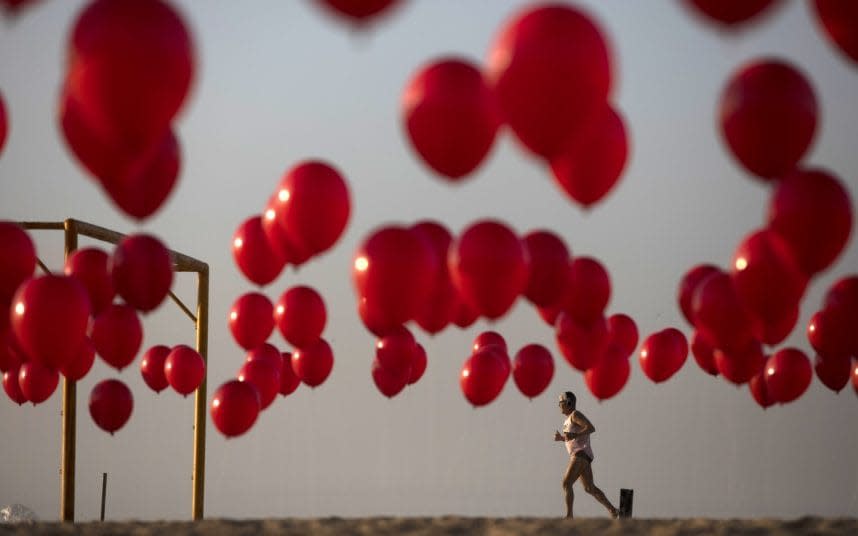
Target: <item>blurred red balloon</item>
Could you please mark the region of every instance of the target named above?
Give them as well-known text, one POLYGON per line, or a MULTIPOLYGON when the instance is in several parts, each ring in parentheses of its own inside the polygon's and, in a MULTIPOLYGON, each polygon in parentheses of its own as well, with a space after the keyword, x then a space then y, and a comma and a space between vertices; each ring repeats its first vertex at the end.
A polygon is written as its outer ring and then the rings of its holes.
POLYGON ((846 55, 852 62, 858 62, 858 6, 855 2, 839 0, 814 0, 814 4, 817 18, 828 39, 834 43, 842 53, 846 55))
POLYGON ((851 377, 851 383, 857 396, 858 394, 858 362, 853 362, 851 377))
POLYGON ((505 372, 501 354, 489 346, 471 355, 463 364, 460 375, 460 387, 466 399, 475 407, 483 406, 493 401, 501 392, 509 372, 505 372))
POLYGON ((385 316, 382 311, 377 308, 372 307, 366 297, 359 297, 357 306, 358 314, 365 328, 371 333, 380 338, 401 326, 403 322, 397 322, 385 316))
POLYGON ((232 244, 233 259, 245 277, 252 282, 261 286, 269 284, 279 276, 285 265, 286 261, 270 244, 263 230, 261 217, 257 215, 244 220, 233 235, 232 244))
POLYGON ((18 382, 21 392, 26 399, 35 405, 43 402, 49 398, 55 391, 59 381, 59 375, 56 369, 47 367, 36 361, 29 361, 20 365, 18 376, 18 382))
POLYGON ((425 305, 430 295, 437 268, 437 262, 430 246, 420 235, 403 227, 387 226, 376 230, 360 245, 354 256, 353 271, 353 282, 359 299, 366 298, 366 316, 382 326, 393 326, 409 322, 425 305))
POLYGON ((554 370, 554 361, 550 351, 540 344, 529 344, 518 351, 513 359, 512 368, 512 373, 515 384, 521 393, 529 398, 537 396, 547 388, 553 378, 554 370))
POLYGON ((611 86, 611 65, 606 39, 589 15, 572 6, 553 4, 547 6, 527 7, 504 24, 491 46, 486 66, 486 76, 496 93, 505 120, 526 148, 537 155, 550 159, 581 138, 605 107, 611 86))
POLYGON ((457 298, 451 321, 457 326, 462 329, 465 329, 474 324, 479 317, 479 312, 471 305, 467 303, 459 297, 457 298))
POLYGON ((858 276, 852 275, 842 277, 829 287, 824 298, 824 307, 834 309, 844 308, 851 315, 858 315, 858 276))
POLYGON ((684 0, 685 5, 699 15, 703 16, 709 22, 715 23, 726 29, 731 29, 747 23, 759 18, 766 11, 770 12, 772 7, 776 5, 779 0, 684 0))
POLYGON ((846 308, 830 308, 826 307, 812 316, 807 327, 807 339, 816 352, 827 357, 841 357, 853 355, 858 337, 858 324, 856 315, 849 315, 846 308))
POLYGON ((213 422, 219 431, 228 438, 241 435, 250 429, 255 422, 260 412, 259 395, 255 387, 248 383, 235 380, 231 380, 222 384, 214 393, 210 407, 210 414, 213 422))
POLYGON ((710 264, 700 264, 693 267, 686 272, 680 282, 677 299, 680 306, 681 312, 690 325, 695 326, 693 314, 693 300, 694 294, 702 282, 709 276, 720 271, 718 267, 710 264))
POLYGON ((642 344, 639 357, 640 366, 644 373, 655 383, 659 383, 668 379, 681 369, 685 362, 688 354, 688 343, 683 333, 674 328, 666 328, 647 337, 642 344))
POLYGON ((770 58, 756 60, 735 72, 723 92, 720 99, 719 120, 722 135, 734 157, 750 172, 765 180, 782 178, 796 166, 810 147, 817 127, 818 107, 814 91, 809 82, 797 68, 781 60, 770 58))
POLYGON ((412 361, 408 383, 410 385, 416 383, 423 375, 427 366, 427 357, 425 349, 421 344, 417 343, 413 361, 412 361))
POLYGON ((334 357, 332 349, 324 338, 321 338, 302 348, 297 349, 292 353, 291 360, 292 369, 302 382, 312 388, 316 387, 325 381, 329 375, 333 367, 334 357))
POLYGON ((790 402, 800 397, 810 385, 812 378, 812 371, 809 359, 802 351, 794 348, 784 348, 769 357, 765 366, 765 380, 768 392, 772 399, 782 404, 790 402))
POLYGON ((417 351, 417 344, 411 332, 405 326, 401 326, 377 340, 375 358, 383 368, 397 378, 404 377, 407 383, 417 351))
POLYGON ((264 361, 270 365, 278 375, 282 373, 282 354, 273 344, 263 343, 248 351, 245 358, 245 362, 260 360, 264 361))
POLYGON ((554 180, 570 198, 585 208, 589 208, 601 200, 614 188, 621 176, 627 162, 629 149, 628 135, 621 116, 612 106, 605 106, 603 112, 588 131, 584 138, 566 148, 551 159, 550 164, 554 180))
POLYGON ((849 381, 852 370, 852 359, 848 356, 825 356, 817 355, 814 364, 814 369, 819 380, 828 388, 836 392, 841 391, 849 381))
POLYGON ((457 292, 451 281, 446 261, 448 252, 452 239, 450 232, 441 224, 435 221, 425 220, 417 223, 411 227, 411 231, 426 241, 430 246, 434 254, 436 268, 432 290, 423 305, 415 315, 414 320, 426 332, 434 335, 444 329, 450 322, 459 301, 457 292))
POLYGON ((293 371, 291 362, 292 354, 288 352, 285 352, 281 354, 282 361, 281 365, 280 384, 279 393, 283 396, 287 396, 292 393, 297 389, 301 382, 300 378, 293 371))
POLYGON ((479 68, 462 58, 448 57, 433 62, 423 67, 411 79, 403 92, 401 105, 404 125, 412 145, 425 163, 440 175, 455 181, 471 173, 479 166, 491 149, 500 123, 499 113, 493 93, 488 87, 479 68))
POLYGON ((318 255, 329 249, 339 239, 349 220, 350 204, 348 186, 340 173, 330 165, 321 161, 305 161, 289 169, 283 177, 276 190, 273 210, 280 227, 295 247, 312 255, 318 255))
POLYGON ((119 242, 113 254, 110 268, 117 293, 129 305, 145 313, 158 307, 170 291, 173 279, 173 268, 171 254, 160 240, 153 236, 145 234, 137 234, 125 238, 119 242))
POLYGON ((8 132, 9 128, 9 123, 6 111, 5 103, 1 92, 0 95, 0 155, 4 147, 8 132))
POLYGON ((607 320, 608 334, 609 345, 616 345, 627 358, 632 355, 637 347, 639 339, 639 334, 637 326, 633 319, 627 315, 620 313, 609 316, 607 320))
POLYGON ((709 341, 701 334, 695 330, 692 336, 690 346, 692 354, 700 368, 705 372, 716 377, 719 374, 718 367, 716 366, 714 353, 715 349, 709 341))
POLYGON ((120 2, 97 0, 88 5, 79 15, 72 29, 68 47, 67 88, 80 104, 83 117, 94 130, 107 139, 132 140, 141 147, 158 140, 177 114, 189 92, 194 74, 194 53, 192 39, 179 14, 161 0, 135 0, 120 2))
POLYGON ((228 325, 234 339, 239 346, 246 350, 250 350, 265 342, 273 331, 275 322, 274 307, 270 300, 263 294, 255 292, 249 292, 240 296, 231 307, 228 319, 228 325))
POLYGON ((206 366, 203 357, 195 350, 184 344, 173 347, 165 360, 164 367, 165 376, 175 391, 184 396, 194 392, 200 385, 204 379, 206 366))
POLYGON ((9 398, 14 402, 21 405, 27 402, 27 397, 22 392, 18 381, 20 365, 17 365, 4 372, 2 380, 4 390, 9 398))
POLYGON ((0 372, 5 372, 20 365, 26 359, 19 347, 17 342, 14 338, 14 334, 8 326, 5 328, 0 328, 0 372))
MULTIPOLYGON (((578 321, 568 313, 562 311, 557 319, 555 331, 556 339, 559 348, 566 361, 573 367, 581 371, 585 371, 593 367, 599 362, 609 345, 609 336, 607 320, 602 316, 592 321, 585 323, 578 321)), ((628 358, 628 353, 623 355, 628 358)))
POLYGON ((512 306, 516 300, 527 288, 529 277, 529 258, 522 242, 512 230, 501 222, 492 220, 482 220, 471 225, 454 241, 450 248, 447 261, 452 280, 461 297, 488 319, 496 319, 504 315, 512 306))
POLYGON ((297 267, 308 261, 312 254, 303 248, 298 246, 281 225, 278 216, 283 209, 283 205, 279 199, 279 193, 275 192, 270 198, 261 215, 261 224, 263 232, 271 249, 284 260, 285 264, 291 264, 297 267))
POLYGON ((260 359, 253 360, 244 362, 237 374, 237 380, 250 383, 259 392, 260 410, 266 409, 273 401, 279 392, 281 384, 280 370, 281 364, 277 364, 277 368, 272 367, 268 361, 260 359))
POLYGON ((852 205, 848 191, 840 180, 831 173, 816 169, 794 171, 779 182, 770 200, 768 211, 768 227, 784 238, 800 267, 808 275, 813 275, 827 268, 836 260, 847 244, 852 230, 852 205))
POLYGON ((591 393, 601 401, 611 398, 620 392, 627 382, 630 375, 630 363, 628 358, 622 354, 618 348, 610 347, 605 352, 601 359, 584 373, 584 381, 591 393))
POLYGON ((575 319, 583 323, 590 323, 602 316, 610 300, 611 286, 609 274, 602 264, 597 259, 590 257, 576 257, 570 264, 567 278, 566 291, 562 296, 561 308, 572 315, 575 319))
POLYGON ((120 371, 134 361, 142 343, 143 335, 142 325, 135 310, 130 306, 123 304, 111 304, 100 314, 93 319, 90 329, 90 337, 97 353, 108 364, 120 371))
POLYGON ((141 375, 148 387, 157 393, 159 393, 169 385, 168 381, 165 374, 165 360, 172 350, 168 347, 163 345, 156 345, 149 348, 142 356, 140 366, 141 375))
POLYGON ((65 275, 73 277, 79 281, 86 290, 91 303, 92 315, 97 315, 113 302, 115 291, 109 268, 109 255, 101 249, 92 247, 75 250, 66 260, 64 271, 65 275))
POLYGON ((365 24, 371 19, 380 16, 386 11, 391 11, 399 2, 399 0, 317 0, 318 3, 328 9, 332 12, 347 19, 356 24, 365 24))
POLYGON ((278 329, 285 340, 295 347, 301 348, 320 338, 328 319, 324 300, 316 290, 308 286, 295 286, 284 292, 276 303, 274 311, 274 318, 278 329))
POLYGON ((0 303, 6 303, 10 302, 18 287, 34 273, 37 261, 35 246, 26 230, 14 223, 6 221, 0 221, 0 257, 4 260, 0 264, 0 303))
POLYGON ((749 380, 749 388, 753 398, 764 410, 774 404, 775 400, 770 396, 764 375, 764 371, 760 371, 749 380))
POLYGON ((571 261, 570 252, 562 238, 553 232, 546 230, 536 230, 530 232, 523 237, 522 241, 530 259, 530 270, 527 287, 524 293, 525 297, 536 306, 551 306, 556 300, 557 296, 562 295, 566 286, 569 267, 571 261))
POLYGON ((60 370, 63 376, 68 380, 73 382, 83 379, 91 369, 94 363, 96 350, 92 342, 89 338, 85 338, 83 343, 79 349, 76 356, 64 365, 60 370))
POLYGON ((75 357, 86 335, 86 330, 90 312, 90 304, 85 290, 78 281, 67 276, 47 275, 30 279, 20 286, 12 301, 11 322, 15 338, 29 358, 49 368, 58 369, 75 357))
POLYGON ((714 352, 715 364, 720 374, 729 381, 738 385, 744 384, 763 370, 766 360, 761 344, 757 341, 752 339, 746 343, 744 347, 737 350, 725 351, 717 348, 714 352))
POLYGON ((391 398, 400 393, 408 383, 410 376, 410 369, 403 371, 396 371, 390 370, 383 366, 376 357, 372 363, 371 374, 374 382, 378 390, 386 397, 391 398))
POLYGON ((694 294, 692 305, 692 315, 695 320, 695 326, 700 333, 716 347, 730 352, 744 349, 753 338, 753 334, 760 331, 753 323, 753 318, 745 308, 736 291, 731 277, 727 274, 720 271, 709 276, 699 284, 694 294))
POLYGON ((508 353, 508 348, 505 340, 501 334, 495 331, 483 331, 472 341, 472 353, 476 353, 486 347, 494 345, 499 347, 504 354, 508 353))
POLYGON ((112 435, 126 424, 131 415, 133 407, 133 397, 129 388, 121 380, 109 379, 96 384, 91 391, 89 401, 89 409, 91 417, 98 427, 108 432, 112 435))

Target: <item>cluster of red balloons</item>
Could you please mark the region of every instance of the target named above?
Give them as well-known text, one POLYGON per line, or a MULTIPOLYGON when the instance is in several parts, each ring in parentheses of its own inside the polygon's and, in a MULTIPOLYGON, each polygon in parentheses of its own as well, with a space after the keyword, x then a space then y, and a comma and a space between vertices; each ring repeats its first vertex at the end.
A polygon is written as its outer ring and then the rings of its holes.
POLYGON ((235 263, 246 278, 257 285, 264 286, 276 279, 287 264, 299 266, 312 257, 324 253, 336 243, 346 228, 350 213, 350 201, 348 185, 338 170, 328 163, 316 160, 300 162, 286 172, 270 197, 261 215, 255 215, 242 222, 233 235, 232 250, 235 263))
POLYGON ((378 390, 385 396, 391 398, 399 393, 407 386, 416 383, 423 375, 427 366, 427 356, 424 347, 416 341, 412 333, 404 326, 398 326, 377 340, 374 360, 371 367, 371 375, 378 390))
POLYGON ((190 91, 195 69, 195 55, 192 37, 180 15, 163 0, 132 0, 121 2, 94 0, 83 9, 73 27, 68 44, 68 62, 60 100, 60 125, 65 141, 74 155, 124 213, 139 220, 149 217, 163 204, 175 185, 180 170, 180 147, 171 125, 190 91))
POLYGON ((855 328, 858 323, 858 274, 840 278, 828 289, 824 299, 823 307, 812 316, 808 324, 806 333, 808 341, 816 353, 814 368, 819 379, 824 385, 835 392, 839 392, 848 382, 858 361, 858 332, 855 328))

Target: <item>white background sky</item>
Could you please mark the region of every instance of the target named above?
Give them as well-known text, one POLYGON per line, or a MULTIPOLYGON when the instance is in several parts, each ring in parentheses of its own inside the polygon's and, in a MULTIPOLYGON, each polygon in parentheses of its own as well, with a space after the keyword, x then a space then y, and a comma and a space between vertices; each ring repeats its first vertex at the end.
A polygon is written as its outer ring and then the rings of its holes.
MULTIPOLYGON (((598 256, 610 271, 614 291, 608 311, 629 313, 644 335, 674 325, 690 335, 674 301, 678 282, 687 268, 704 261, 726 266, 739 239, 763 223, 769 188, 745 175, 722 146, 714 121, 718 95, 734 68, 762 54, 786 57, 810 76, 821 104, 822 120, 807 162, 835 170, 857 199, 858 67, 845 61, 820 35, 806 1, 788 1, 759 26, 727 36, 701 23, 675 2, 583 1, 609 37, 614 52, 615 100, 627 119, 632 145, 630 162, 616 191, 587 214, 568 201, 550 181, 545 167, 525 155, 505 131, 480 171, 459 187, 441 182, 414 157, 402 133, 398 111, 400 92, 416 68, 440 55, 456 54, 481 62, 499 26, 526 1, 413 0, 369 32, 357 33, 304 1, 177 1, 199 47, 196 88, 176 124, 183 148, 183 171, 177 188, 159 213, 140 226, 118 213, 68 154, 57 128, 57 106, 67 36, 82 1, 45 0, 16 19, 0 24, 0 85, 11 119, 10 137, 0 159, 0 219, 58 221, 70 216, 124 232, 148 231, 161 236, 171 248, 208 262, 212 269, 209 392, 234 375, 244 357, 227 330, 226 316, 233 299, 255 287, 242 278, 231 259, 230 238, 239 222, 260 211, 284 170, 305 158, 324 157, 344 171, 352 191, 352 220, 336 248, 296 272, 288 271, 263 291, 273 300, 295 283, 316 286, 328 304, 329 322, 324 334, 335 350, 335 367, 326 384, 276 400, 246 436, 226 442, 209 421, 205 505, 207 517, 422 515, 553 516, 563 514, 560 480, 568 456, 552 436, 563 420, 556 406, 556 392, 570 389, 579 394, 579 408, 594 422, 595 480, 616 504, 620 487, 634 488, 636 517, 853 516, 858 509, 858 401, 849 387, 837 396, 816 380, 797 403, 762 411, 747 391, 702 373, 691 358, 673 379, 655 386, 642 374, 635 355, 630 382, 617 397, 599 405, 553 346, 553 334, 524 300, 492 327, 482 321, 463 331, 453 327, 432 338, 415 331, 430 355, 425 377, 391 401, 378 394, 369 375, 375 341, 358 322, 350 280, 351 257, 361 239, 378 224, 436 218, 456 232, 479 217, 501 217, 520 233, 547 227, 564 236, 574 255, 598 256), (512 352, 533 341, 552 347, 558 372, 546 393, 528 402, 510 382, 494 404, 474 411, 459 392, 458 372, 474 336, 490 326, 505 335, 512 352)), ((139 379, 138 363, 118 375, 135 393, 135 408, 130 422, 112 438, 94 426, 87 412, 88 391, 99 380, 117 375, 100 362, 78 386, 77 520, 98 519, 102 471, 109 473, 107 515, 111 519, 190 519, 193 402, 167 390, 156 396, 139 379)), ((37 408, 0 399, 0 505, 23 502, 45 520, 59 516, 60 390, 37 408)), ((858 247, 854 238, 836 264, 813 280, 801 308, 800 324, 786 342, 810 352, 803 329, 831 282, 858 267, 858 247)), ((193 343, 193 324, 169 302, 144 319, 145 345, 193 343)), ((52 269, 62 266, 61 232, 35 232, 39 255, 52 269)), ((576 515, 601 516, 606 512, 578 487, 576 515)), ((173 291, 193 305, 196 279, 187 274, 177 277, 173 291)), ((271 340, 286 349, 276 332, 271 340)))

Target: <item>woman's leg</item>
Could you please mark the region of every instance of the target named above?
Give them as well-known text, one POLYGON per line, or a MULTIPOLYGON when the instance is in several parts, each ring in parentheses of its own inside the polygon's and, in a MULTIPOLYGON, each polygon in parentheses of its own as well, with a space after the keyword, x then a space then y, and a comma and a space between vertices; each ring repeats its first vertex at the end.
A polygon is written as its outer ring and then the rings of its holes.
POLYGON ((612 517, 617 518, 618 516, 618 511, 611 503, 604 494, 594 483, 592 470, 590 462, 583 460, 585 466, 581 472, 581 476, 585 491, 591 495, 604 506, 608 509, 612 517))
POLYGON ((573 510, 574 494, 572 488, 574 483, 582 473, 586 464, 585 460, 572 456, 565 472, 562 483, 565 496, 566 510, 566 518, 573 518, 573 510))

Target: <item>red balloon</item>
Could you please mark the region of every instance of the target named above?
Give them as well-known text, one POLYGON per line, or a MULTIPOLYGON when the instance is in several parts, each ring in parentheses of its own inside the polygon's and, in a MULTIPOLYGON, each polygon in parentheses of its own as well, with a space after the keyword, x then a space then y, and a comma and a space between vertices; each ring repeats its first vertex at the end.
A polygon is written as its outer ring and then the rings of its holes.
POLYGON ((301 265, 311 257, 311 253, 303 248, 298 246, 288 234, 286 230, 281 226, 278 217, 279 211, 282 211, 282 203, 280 202, 278 193, 274 193, 270 198, 263 211, 261 217, 261 223, 263 232, 271 249, 284 260, 285 264, 291 264, 297 267, 301 265))
POLYGON ((774 404, 775 400, 770 396, 763 371, 760 371, 749 380, 749 388, 754 399, 764 410, 774 404))
POLYGON ((417 344, 411 332, 405 326, 401 326, 377 340, 375 358, 382 367, 398 378, 404 376, 407 382, 417 351, 417 344))
POLYGON ((401 105, 404 125, 412 145, 424 162, 436 172, 453 181, 460 179, 474 171, 486 157, 492 147, 500 122, 499 114, 493 94, 487 85, 480 70, 470 62, 459 58, 447 57, 425 66, 410 80, 403 93, 401 105))
POLYGON ((806 391, 812 381, 812 371, 809 359, 802 351, 794 348, 784 348, 769 357, 765 366, 765 379, 768 392, 772 399, 780 403, 787 403, 797 399, 806 391))
POLYGON ((677 298, 683 315, 690 325, 695 326, 695 321, 693 315, 693 300, 694 294, 702 282, 710 275, 720 272, 719 267, 709 264, 700 264, 693 267, 684 274, 679 286, 677 298))
POLYGON ((504 315, 512 306, 516 300, 527 288, 529 276, 529 257, 521 241, 511 229, 499 221, 483 220, 470 225, 454 242, 450 248, 447 261, 452 280, 461 297, 487 318, 496 319, 504 315))
POLYGON ((134 361, 142 343, 143 333, 142 325, 135 310, 130 306, 123 304, 111 304, 103 312, 93 319, 90 331, 90 337, 97 353, 107 363, 120 371, 134 361))
POLYGON ((697 330, 717 348, 729 351, 736 351, 744 349, 753 338, 753 334, 761 331, 753 325, 753 319, 745 308, 736 291, 731 277, 727 273, 719 272, 711 275, 701 282, 694 294, 692 305, 693 316, 697 330))
POLYGON ((30 279, 20 286, 12 301, 11 312, 11 323, 15 337, 29 358, 49 368, 58 369, 74 358, 84 340, 90 311, 89 300, 84 289, 78 281, 67 276, 47 275, 30 279))
POLYGON ((27 397, 22 392, 18 381, 20 365, 15 365, 15 366, 4 372, 2 381, 4 390, 9 398, 14 402, 21 405, 27 402, 27 397))
POLYGON ((275 370, 278 375, 282 373, 282 354, 273 344, 263 343, 252 349, 246 354, 245 361, 246 362, 257 360, 262 360, 269 364, 269 366, 275 370))
POLYGON ((203 358, 196 350, 185 345, 174 346, 165 360, 164 367, 165 376, 175 391, 184 396, 194 392, 201 384, 205 377, 206 364, 203 358))
POLYGON ((602 315, 593 321, 582 323, 566 312, 561 312, 557 319, 555 333, 558 346, 564 357, 571 366, 581 371, 585 371, 596 365, 602 357, 609 345, 609 336, 607 320, 602 315))
POLYGON ((479 317, 479 312, 471 305, 467 303, 459 297, 454 308, 451 321, 457 326, 462 329, 465 329, 474 324, 479 317))
POLYGON ((472 353, 475 353, 489 346, 493 345, 499 347, 504 354, 508 354, 508 348, 505 340, 502 335, 494 331, 483 331, 474 340, 472 344, 472 353))
POLYGON ((388 369, 381 364, 377 357, 372 363, 371 374, 377 389, 386 397, 391 398, 400 393, 408 383, 410 376, 410 369, 403 371, 393 371, 388 369))
POLYGON ((787 244, 775 232, 765 229, 749 234, 739 245, 733 256, 731 276, 736 293, 748 312, 755 318, 755 325, 761 329, 756 335, 766 344, 776 344, 782 341, 790 332, 794 324, 786 326, 786 330, 773 334, 781 338, 771 339, 765 336, 769 327, 777 325, 779 320, 786 314, 789 321, 788 313, 797 308, 806 288, 807 280, 796 263, 787 244))
POLYGON ((415 315, 414 320, 426 332, 434 335, 442 330, 449 324, 459 302, 457 292, 451 281, 446 261, 449 247, 452 242, 452 237, 449 231, 440 223, 429 220, 424 220, 412 226, 411 231, 423 239, 430 245, 436 260, 436 268, 432 290, 422 306, 415 315))
POLYGON ((848 356, 827 356, 817 355, 814 364, 814 369, 819 380, 827 387, 835 392, 839 392, 849 382, 852 366, 852 359, 848 356))
POLYGON ((302 382, 312 388, 316 387, 325 381, 333 368, 334 358, 332 349, 324 338, 320 338, 305 347, 297 349, 292 353, 291 360, 292 369, 302 382))
POLYGON ((17 289, 22 283, 33 275, 37 260, 35 247, 27 231, 16 224, 5 221, 0 221, 0 256, 3 260, 0 264, 0 302, 5 303, 10 302, 17 289))
POLYGON ((129 305, 143 312, 148 312, 159 306, 170 290, 173 279, 173 268, 171 254, 160 240, 148 234, 137 234, 125 238, 118 243, 113 255, 110 268, 117 293, 129 305))
POLYGON ((230 380, 221 385, 214 393, 210 407, 210 414, 213 422, 219 431, 228 438, 241 435, 250 429, 255 422, 260 412, 259 395, 255 387, 248 383, 235 380, 230 380))
POLYGON ((491 47, 486 67, 486 76, 496 93, 505 120, 526 148, 537 155, 550 159, 580 138, 600 116, 606 104, 611 85, 611 64, 606 40, 592 19, 582 11, 570 6, 553 4, 548 6, 530 7, 520 12, 504 25, 491 47))
POLYGON ((602 358, 592 367, 586 370, 584 377, 585 383, 592 394, 601 401, 611 398, 620 392, 627 382, 630 375, 630 366, 629 359, 620 353, 619 348, 612 347, 607 349, 602 358))
POLYGON ((674 328, 668 328, 652 334, 645 339, 640 350, 639 360, 642 371, 654 382, 659 383, 668 379, 681 369, 687 359, 688 351, 688 344, 684 335, 678 330, 674 328))
POLYGON ((858 316, 849 314, 848 310, 844 308, 829 308, 825 307, 812 316, 807 327, 807 338, 814 350, 827 357, 844 357, 852 355, 856 347, 858 336, 858 330, 856 330, 858 316))
POLYGON ((839 0, 815 0, 814 3, 817 19, 829 40, 833 42, 841 52, 854 62, 858 62, 858 7, 854 2, 839 0))
POLYGON ((768 227, 784 238, 800 267, 809 276, 828 268, 838 257, 848 242, 852 227, 852 211, 849 193, 840 180, 828 172, 816 169, 795 171, 779 182, 771 199, 768 210, 768 227))
POLYGON ((783 177, 796 166, 809 148, 816 130, 818 107, 813 88, 800 71, 783 61, 770 58, 756 61, 743 67, 734 74, 721 96, 719 118, 722 135, 734 156, 747 170, 761 178, 767 180, 783 177))
POLYGON ((143 354, 140 365, 141 375, 148 387, 157 393, 159 393, 169 385, 168 381, 165 374, 165 362, 171 351, 169 347, 162 345, 156 345, 151 347, 143 354))
POLYGON ((4 100, 2 94, 0 94, 0 153, 1 155, 7 137, 9 124, 4 100))
POLYGON ((59 375, 56 369, 49 368, 36 361, 30 361, 20 365, 18 376, 18 382, 21 392, 26 399, 35 405, 44 402, 53 394, 57 387, 59 380, 59 375))
POLYGON ((766 357, 763 352, 761 344, 757 341, 752 339, 741 348, 739 350, 727 352, 720 349, 714 351, 715 364, 720 374, 729 381, 738 385, 744 384, 757 374, 763 370, 766 361, 766 357))
POLYGON ((327 316, 324 300, 316 290, 308 286, 295 286, 283 293, 275 305, 274 316, 278 329, 285 340, 295 347, 300 348, 310 344, 320 338, 326 324, 327 316))
POLYGON ((525 235, 522 240, 530 259, 530 273, 527 287, 524 293, 525 297, 533 304, 538 307, 550 306, 556 301, 556 297, 563 294, 567 281, 569 266, 571 260, 569 251, 563 239, 551 231, 545 230, 535 230, 525 235))
POLYGON ((759 20, 760 15, 767 11, 771 11, 771 7, 775 5, 778 0, 685 0, 685 5, 699 15, 703 16, 709 22, 715 23, 727 30, 751 22, 755 19, 759 20))
POLYGON ((409 385, 416 383, 423 375, 427 366, 427 355, 425 349, 421 344, 417 343, 416 348, 412 362, 408 382, 409 385))
POLYGON ((858 276, 854 275, 842 277, 838 280, 827 290, 824 301, 824 307, 834 309, 844 308, 852 315, 858 315, 858 276))
POLYGON ((262 228, 262 220, 260 216, 253 216, 243 221, 233 235, 232 246, 233 259, 245 277, 252 282, 261 286, 269 284, 279 276, 285 265, 286 261, 272 246, 268 240, 262 228))
POLYGON ((399 0, 317 0, 319 4, 328 9, 333 13, 337 15, 345 18, 356 24, 365 24, 372 18, 382 15, 385 11, 389 11, 398 4, 399 0))
POLYGON ((328 250, 340 237, 348 222, 350 211, 349 191, 346 182, 339 172, 329 164, 319 161, 305 161, 287 171, 278 186, 273 210, 280 226, 293 244, 300 249, 316 255, 328 250))
POLYGON ((281 354, 282 361, 281 365, 280 384, 279 393, 283 396, 287 396, 292 393, 297 389, 301 382, 300 378, 293 371, 291 362, 292 354, 288 352, 285 352, 281 354))
POLYGON ((400 327, 402 323, 393 320, 384 315, 384 312, 377 308, 372 306, 366 297, 360 297, 358 300, 358 314, 365 328, 371 333, 380 338, 400 327))
POLYGON ((589 257, 576 257, 570 265, 567 278, 566 291, 562 296, 560 305, 563 310, 569 313, 577 320, 583 323, 590 323, 602 316, 609 302, 611 293, 611 286, 609 274, 602 264, 596 259, 589 257))
POLYGON ((856 394, 858 396, 858 362, 853 363, 851 377, 851 381, 856 394))
POLYGON ((109 0, 95 0, 82 11, 73 27, 69 44, 67 86, 80 104, 83 117, 94 130, 107 139, 132 140, 141 145, 158 140, 177 114, 189 91, 194 74, 194 53, 192 39, 179 14, 161 0, 135 0, 117 3, 109 0))
POLYGON ((466 399, 475 407, 483 406, 493 401, 501 392, 508 375, 508 369, 505 370, 500 353, 489 346, 470 356, 463 364, 460 375, 460 387, 466 399))
POLYGON ((547 388, 553 378, 554 370, 554 361, 550 351, 540 344, 529 344, 518 351, 513 359, 512 368, 513 379, 520 392, 529 398, 537 396, 547 388))
POLYGON ((20 349, 11 329, 7 326, 6 328, 0 329, 0 372, 4 372, 17 367, 23 362, 27 360, 20 349))
POLYGON ((280 371, 281 364, 278 362, 276 370, 268 361, 261 359, 256 359, 244 362, 237 374, 237 380, 250 383, 259 392, 260 410, 266 409, 273 401, 279 392, 281 384, 280 371))
POLYGON ((412 319, 425 306, 432 290, 432 285, 437 269, 437 262, 429 244, 416 233, 402 227, 388 226, 375 231, 361 244, 354 257, 353 280, 358 298, 366 298, 367 317, 374 319, 373 325, 392 326, 403 324, 412 319))
POLYGON ((613 107, 605 106, 600 117, 596 120, 583 139, 567 147, 551 159, 550 164, 555 183, 563 189, 570 198, 585 208, 589 208, 604 198, 616 185, 627 163, 629 149, 628 136, 622 117, 613 107))
POLYGON ((65 378, 70 381, 78 381, 84 378, 92 368, 95 358, 96 350, 92 342, 89 338, 85 338, 76 356, 63 366, 60 371, 65 378))
POLYGON ((637 347, 639 339, 639 334, 637 326, 633 319, 627 315, 620 313, 609 316, 607 320, 608 334, 609 345, 614 345, 618 347, 626 357, 631 356, 637 347))
POLYGON ((718 367, 716 366, 714 353, 716 348, 701 334, 695 330, 692 336, 690 347, 693 357, 701 369, 710 375, 717 376, 719 373, 718 367))
POLYGON ((89 401, 89 409, 91 417, 98 427, 108 432, 112 435, 126 424, 131 415, 133 407, 133 397, 129 388, 121 380, 109 379, 96 384, 91 391, 89 401))
POLYGON ((101 249, 93 247, 89 247, 76 250, 67 258, 64 269, 65 274, 78 280, 86 290, 90 301, 93 315, 97 315, 113 302, 115 291, 109 268, 109 255, 101 249))
POLYGON ((228 318, 228 325, 234 339, 239 346, 246 350, 250 350, 264 343, 273 331, 275 322, 274 315, 274 307, 270 300, 263 294, 255 292, 249 292, 240 296, 232 305, 228 318))

